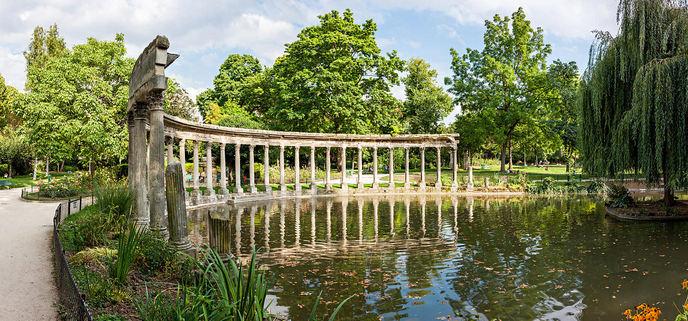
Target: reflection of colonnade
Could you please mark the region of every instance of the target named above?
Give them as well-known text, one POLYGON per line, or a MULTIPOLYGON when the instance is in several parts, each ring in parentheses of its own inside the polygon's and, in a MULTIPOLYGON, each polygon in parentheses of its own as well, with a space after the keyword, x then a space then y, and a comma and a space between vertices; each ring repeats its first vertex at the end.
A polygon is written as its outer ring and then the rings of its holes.
POLYGON ((241 256, 249 253, 254 246, 262 252, 278 252, 283 254, 295 251, 314 249, 340 249, 346 252, 351 239, 356 240, 352 246, 369 246, 395 239, 441 239, 449 241, 455 241, 461 228, 461 222, 469 223, 473 220, 474 200, 471 196, 461 205, 456 197, 444 201, 440 196, 428 197, 420 195, 415 202, 410 198, 403 199, 358 197, 351 199, 344 197, 330 197, 306 200, 302 199, 266 201, 248 205, 222 206, 217 210, 206 208, 192 210, 192 217, 203 217, 193 213, 206 212, 209 245, 220 253, 241 256), (257 232, 257 227, 263 230, 257 232))

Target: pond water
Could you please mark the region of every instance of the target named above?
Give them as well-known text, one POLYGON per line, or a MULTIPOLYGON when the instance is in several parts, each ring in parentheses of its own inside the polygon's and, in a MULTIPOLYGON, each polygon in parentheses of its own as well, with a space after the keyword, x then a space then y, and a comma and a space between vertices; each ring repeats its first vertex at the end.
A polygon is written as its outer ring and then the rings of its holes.
POLYGON ((332 311, 340 301, 353 295, 336 320, 622 320, 624 309, 642 303, 657 304, 670 319, 685 298, 680 283, 688 274, 688 224, 619 222, 605 217, 602 203, 587 197, 552 198, 439 198, 415 196, 410 199, 396 198, 326 198, 279 201, 240 208, 226 207, 190 211, 190 227, 193 242, 206 242, 218 251, 246 258, 254 245, 260 252, 260 264, 267 268, 272 289, 270 293, 271 310, 288 315, 291 320, 307 320, 316 296, 322 291, 320 312, 332 311))

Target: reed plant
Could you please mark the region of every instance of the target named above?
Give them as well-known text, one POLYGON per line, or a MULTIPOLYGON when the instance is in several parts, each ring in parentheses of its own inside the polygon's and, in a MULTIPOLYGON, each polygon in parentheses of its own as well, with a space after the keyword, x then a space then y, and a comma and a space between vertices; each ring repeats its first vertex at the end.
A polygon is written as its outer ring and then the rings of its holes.
POLYGON ((127 230, 120 234, 117 246, 117 258, 110 264, 109 269, 110 276, 120 285, 125 284, 133 262, 134 262, 144 230, 137 227, 132 222, 127 226, 127 230))
POLYGON ((112 214, 116 216, 128 216, 132 210, 133 198, 125 182, 121 181, 117 182, 104 183, 96 186, 94 190, 94 195, 96 199, 96 205, 102 213, 112 214))

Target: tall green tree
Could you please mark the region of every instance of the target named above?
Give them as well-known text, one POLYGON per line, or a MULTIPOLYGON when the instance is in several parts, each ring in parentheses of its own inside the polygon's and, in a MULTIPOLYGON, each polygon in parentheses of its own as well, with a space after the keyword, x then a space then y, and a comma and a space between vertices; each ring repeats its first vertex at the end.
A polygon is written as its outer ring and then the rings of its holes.
POLYGON ((19 113, 24 121, 23 131, 34 146, 38 155, 55 160, 77 160, 84 165, 109 164, 123 160, 126 155, 127 136, 126 131, 126 109, 128 97, 128 80, 134 61, 127 57, 123 36, 119 33, 113 41, 99 41, 90 37, 85 44, 76 45, 71 51, 47 59, 43 68, 29 68, 27 86, 29 90, 20 103, 19 113))
POLYGON ((581 123, 581 150, 584 168, 594 174, 612 176, 618 175, 629 169, 640 169, 649 184, 664 183, 664 204, 671 205, 674 200, 674 188, 688 186, 686 175, 688 171, 688 8, 684 2, 665 0, 621 0, 618 9, 619 34, 615 38, 608 33, 599 32, 591 50, 589 66, 584 75, 580 93, 581 123))
POLYGON ((168 85, 164 95, 164 102, 163 106, 165 113, 193 121, 199 121, 198 117, 200 116, 198 109, 186 90, 175 80, 172 78, 168 78, 168 85))
POLYGON ((66 45, 64 39, 59 35, 59 31, 57 25, 53 24, 46 30, 40 26, 35 27, 28 47, 24 54, 26 61, 27 74, 33 68, 43 68, 50 57, 57 57, 66 53, 67 51, 66 45))
POLYGON ((357 25, 352 10, 346 10, 342 13, 333 11, 319 17, 320 24, 302 29, 295 41, 287 45, 285 54, 277 59, 267 78, 270 83, 272 102, 263 114, 271 128, 294 131, 347 133, 393 133, 401 131, 401 103, 391 95, 390 87, 399 83, 399 72, 403 70, 404 63, 394 51, 383 55, 375 40, 376 25, 371 19, 357 25))
POLYGON ((5 83, 4 78, 0 74, 0 132, 6 127, 10 127, 15 128, 19 125, 20 119, 16 116, 15 105, 21 95, 19 91, 13 87, 5 83))
POLYGON ((403 111, 404 117, 407 127, 406 131, 410 133, 439 133, 441 128, 440 123, 452 110, 452 98, 436 83, 437 71, 431 68, 429 64, 421 59, 415 58, 408 61, 407 66, 407 75, 402 81, 405 86, 406 99, 403 104, 403 111))
POLYGON ((451 87, 449 91, 455 95, 455 102, 467 113, 480 113, 482 118, 492 118, 491 138, 500 145, 501 163, 500 170, 505 171, 507 150, 511 143, 515 130, 519 124, 526 123, 539 114, 543 106, 536 96, 540 82, 536 81, 546 70, 546 58, 551 52, 551 47, 544 40, 542 28, 533 28, 523 9, 520 8, 510 16, 495 15, 492 21, 485 21, 484 48, 480 51, 469 48, 463 55, 451 48, 453 76, 445 81, 451 87))

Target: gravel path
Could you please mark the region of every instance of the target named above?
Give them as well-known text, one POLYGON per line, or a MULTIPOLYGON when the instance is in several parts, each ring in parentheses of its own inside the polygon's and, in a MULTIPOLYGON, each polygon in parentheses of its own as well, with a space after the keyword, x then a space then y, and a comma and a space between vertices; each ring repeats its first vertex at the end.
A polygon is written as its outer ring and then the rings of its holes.
POLYGON ((0 191, 0 320, 56 320, 57 316, 54 304, 57 295, 53 277, 53 268, 51 246, 52 219, 57 203, 49 203, 27 202, 20 200, 20 189, 13 189, 0 191))

